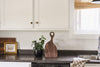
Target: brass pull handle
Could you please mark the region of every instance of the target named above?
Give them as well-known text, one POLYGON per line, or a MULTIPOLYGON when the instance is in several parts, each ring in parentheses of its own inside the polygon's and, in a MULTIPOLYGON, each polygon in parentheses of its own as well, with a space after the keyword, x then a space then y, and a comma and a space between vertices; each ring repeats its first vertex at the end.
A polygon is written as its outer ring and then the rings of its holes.
POLYGON ((33 24, 33 22, 30 22, 30 24, 33 24))
POLYGON ((38 22, 37 20, 36 24, 40 23, 38 22))

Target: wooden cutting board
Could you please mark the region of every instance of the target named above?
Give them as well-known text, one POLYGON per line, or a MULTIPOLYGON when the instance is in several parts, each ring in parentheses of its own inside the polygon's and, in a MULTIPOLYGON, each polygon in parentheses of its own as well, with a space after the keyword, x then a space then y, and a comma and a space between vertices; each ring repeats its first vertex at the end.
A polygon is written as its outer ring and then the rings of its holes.
POLYGON ((47 43, 45 46, 45 57, 49 58, 53 57, 51 58, 56 57, 58 56, 57 49, 54 43, 53 42, 53 38, 55 34, 54 32, 50 32, 51 40, 48 42, 47 43))
POLYGON ((16 38, 0 38, 0 43, 9 42, 16 42, 16 38))

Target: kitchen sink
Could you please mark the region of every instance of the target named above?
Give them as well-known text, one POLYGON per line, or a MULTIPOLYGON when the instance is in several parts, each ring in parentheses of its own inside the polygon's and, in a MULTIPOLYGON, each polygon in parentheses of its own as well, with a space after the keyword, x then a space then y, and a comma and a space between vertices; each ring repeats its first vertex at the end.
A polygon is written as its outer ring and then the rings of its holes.
POLYGON ((80 55, 77 57, 82 58, 92 60, 100 60, 100 56, 96 55, 80 55))

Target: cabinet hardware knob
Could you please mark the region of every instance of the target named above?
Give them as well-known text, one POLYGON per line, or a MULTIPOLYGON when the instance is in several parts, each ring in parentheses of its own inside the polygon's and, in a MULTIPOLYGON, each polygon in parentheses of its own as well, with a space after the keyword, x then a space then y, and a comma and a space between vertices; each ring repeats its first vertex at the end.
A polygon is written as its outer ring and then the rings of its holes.
POLYGON ((33 24, 33 22, 30 22, 30 24, 33 24))
POLYGON ((36 22, 37 25, 39 22, 36 22))

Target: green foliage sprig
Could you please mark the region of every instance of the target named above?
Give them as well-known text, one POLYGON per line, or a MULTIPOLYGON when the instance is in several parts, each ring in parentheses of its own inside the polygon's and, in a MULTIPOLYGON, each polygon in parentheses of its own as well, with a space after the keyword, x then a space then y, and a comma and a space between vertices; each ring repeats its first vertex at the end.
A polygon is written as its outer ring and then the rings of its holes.
POLYGON ((43 50, 43 46, 46 39, 42 34, 41 38, 39 38, 39 42, 35 41, 37 40, 33 41, 32 42, 33 46, 34 45, 33 49, 36 50, 43 50))

